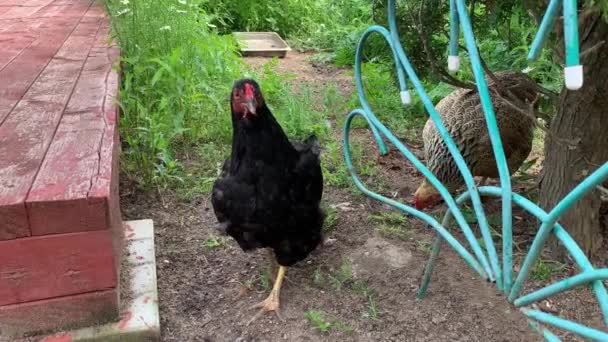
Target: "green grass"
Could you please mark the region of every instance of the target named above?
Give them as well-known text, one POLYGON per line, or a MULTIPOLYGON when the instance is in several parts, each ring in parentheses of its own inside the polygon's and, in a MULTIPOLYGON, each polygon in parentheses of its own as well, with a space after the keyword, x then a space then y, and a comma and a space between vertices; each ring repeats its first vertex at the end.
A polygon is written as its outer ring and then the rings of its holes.
POLYGON ((325 333, 329 332, 331 327, 331 323, 327 321, 323 312, 315 310, 310 310, 305 313, 305 317, 313 327, 315 329, 321 332, 325 333))
MULTIPOLYGON (((334 84, 329 84, 321 93, 321 99, 314 95, 310 85, 302 85, 297 93, 286 81, 291 75, 280 75, 274 72, 278 59, 271 60, 256 73, 242 63, 236 52, 236 45, 230 36, 220 36, 199 23, 209 18, 192 9, 177 16, 168 9, 175 3, 163 0, 150 7, 144 0, 131 0, 127 6, 120 1, 108 0, 107 4, 112 17, 113 27, 123 50, 122 66, 124 75, 121 89, 120 104, 123 114, 121 118, 121 134, 126 146, 122 165, 128 176, 144 189, 157 188, 177 190, 185 199, 209 192, 229 151, 231 131, 228 97, 233 81, 242 77, 255 77, 259 82, 271 109, 290 138, 302 139, 313 133, 319 137, 324 147, 323 166, 326 183, 342 187, 350 186, 350 177, 346 171, 339 139, 332 134, 330 119, 344 115, 346 110, 345 101, 334 84)), ((365 176, 375 171, 372 163, 360 162, 365 176)), ((362 154, 360 143, 354 150, 357 157, 362 154)))
MULTIPOLYGON (((348 260, 344 259, 340 265, 339 269, 331 273, 324 273, 319 267, 312 273, 312 280, 314 285, 320 288, 330 287, 337 292, 352 293, 361 298, 365 301, 365 311, 361 314, 365 319, 376 320, 379 316, 378 295, 376 291, 368 285, 366 281, 354 278, 352 266, 348 260)), ((344 331, 335 327, 336 322, 333 322, 331 327, 344 331)))
POLYGON ((324 201, 323 205, 323 209, 325 210, 326 215, 323 228, 323 232, 326 234, 330 233, 337 226, 339 219, 339 214, 338 210, 334 208, 329 206, 324 201))
POLYGON ((291 46, 298 49, 311 50, 329 50, 329 59, 351 63, 354 57, 354 47, 359 35, 365 28, 373 23, 372 2, 368 0, 318 0, 314 1, 298 0, 284 0, 280 2, 269 0, 257 0, 246 5, 239 1, 233 0, 204 0, 200 7, 211 17, 211 22, 220 32, 227 33, 234 31, 276 31, 288 40, 291 46))
POLYGON ((370 215, 368 220, 375 225, 376 229, 380 234, 382 236, 387 238, 405 240, 411 236, 412 232, 406 228, 408 221, 405 215, 399 212, 393 211, 389 211, 387 212, 383 212, 370 215))
POLYGON ((270 269, 268 268, 264 268, 264 269, 260 271, 260 275, 258 279, 258 283, 260 287, 264 290, 268 290, 271 288, 273 279, 272 278, 272 273, 270 269))
POLYGON ((531 278, 538 281, 545 282, 549 280, 556 274, 563 270, 566 267, 565 264, 559 263, 559 262, 542 260, 538 260, 534 266, 531 272, 531 278))
POLYGON ((430 254, 432 250, 432 247, 430 243, 425 241, 422 241, 418 240, 417 242, 416 240, 416 245, 417 249, 426 254, 430 254))
POLYGON ((335 291, 340 291, 346 288, 350 289, 350 285, 351 285, 355 282, 352 269, 352 266, 349 260, 344 258, 337 271, 333 272, 324 273, 321 268, 318 268, 314 271, 312 276, 313 284, 321 288, 327 285, 331 286, 335 291))
POLYGON ((207 238, 203 243, 204 248, 213 249, 225 246, 227 241, 223 238, 217 237, 207 238))
POLYGON ((113 31, 120 44, 122 52, 121 64, 123 73, 120 93, 121 121, 121 136, 126 145, 122 165, 129 175, 145 188, 156 186, 164 187, 184 180, 183 166, 176 158, 180 151, 190 149, 193 145, 206 142, 227 143, 230 138, 230 125, 224 101, 234 80, 246 73, 246 69, 237 55, 236 45, 231 37, 220 36, 210 31, 204 23, 206 17, 194 8, 171 0, 161 0, 153 2, 142 0, 119 1, 105 0, 111 18, 113 31))
POLYGON ((323 100, 318 102, 309 86, 303 86, 297 94, 286 81, 290 76, 277 74, 274 70, 279 60, 272 60, 256 73, 245 65, 238 55, 236 41, 229 35, 220 35, 211 28, 212 16, 203 10, 206 1, 190 1, 185 5, 180 2, 160 0, 153 3, 143 0, 107 0, 105 3, 111 16, 113 31, 122 49, 121 65, 123 74, 120 93, 121 121, 121 133, 125 146, 122 164, 127 175, 144 189, 158 187, 176 189, 188 198, 209 191, 229 151, 231 128, 228 96, 233 83, 237 78, 254 77, 259 81, 268 103, 281 125, 290 137, 300 139, 314 133, 325 143, 330 139, 329 113, 340 113, 344 108, 336 87, 328 87, 322 92, 323 100))
POLYGON ((327 314, 322 311, 316 310, 307 310, 304 315, 307 320, 312 327, 316 330, 323 333, 328 333, 333 330, 349 334, 353 333, 353 328, 345 322, 341 320, 337 319, 329 319, 327 314))
POLYGON ((377 298, 377 292, 369 286, 366 282, 361 280, 358 280, 353 283, 352 288, 355 293, 365 299, 367 303, 366 306, 366 312, 362 315, 366 318, 373 320, 377 320, 379 315, 379 310, 377 298))
POLYGON ((339 331, 348 335, 352 334, 354 330, 349 324, 341 320, 334 320, 332 323, 332 329, 339 331))
MULTIPOLYGON (((323 144, 323 167, 326 184, 337 187, 352 187, 352 182, 344 164, 341 139, 333 130, 340 130, 346 113, 357 105, 354 97, 345 99, 335 84, 328 84, 320 93, 309 85, 302 85, 297 92, 285 81, 292 76, 278 74, 275 70, 278 60, 272 60, 256 72, 243 63, 238 54, 237 44, 231 35, 218 34, 237 28, 285 28, 284 33, 304 46, 322 49, 333 47, 338 51, 341 43, 353 49, 359 28, 371 24, 371 6, 366 0, 308 2, 289 0, 287 5, 294 12, 273 10, 277 6, 267 1, 249 6, 246 14, 237 2, 202 0, 184 1, 160 0, 153 3, 143 0, 105 0, 111 18, 113 33, 121 47, 122 79, 119 104, 122 112, 120 126, 125 148, 121 165, 127 176, 143 189, 151 190, 155 188, 175 190, 186 199, 209 192, 229 151, 231 132, 228 96, 234 80, 244 77, 254 77, 259 81, 269 105, 289 137, 300 139, 315 133, 323 144), (297 13, 313 15, 297 18, 297 13)), ((416 105, 406 110, 400 103, 390 68, 369 62, 364 67, 373 107, 378 109, 378 115, 399 135, 409 136, 424 123, 426 116, 416 105)), ((367 141, 353 138, 352 155, 361 177, 371 177, 377 175, 378 167, 374 159, 368 157, 367 141)))
POLYGON ((339 269, 335 274, 329 274, 327 279, 330 284, 336 291, 340 291, 346 285, 351 282, 353 278, 352 267, 351 263, 347 259, 343 259, 339 269))
POLYGON ((313 277, 312 275, 313 280, 313 284, 320 287, 324 285, 326 280, 323 271, 319 268, 317 268, 313 273, 313 277))

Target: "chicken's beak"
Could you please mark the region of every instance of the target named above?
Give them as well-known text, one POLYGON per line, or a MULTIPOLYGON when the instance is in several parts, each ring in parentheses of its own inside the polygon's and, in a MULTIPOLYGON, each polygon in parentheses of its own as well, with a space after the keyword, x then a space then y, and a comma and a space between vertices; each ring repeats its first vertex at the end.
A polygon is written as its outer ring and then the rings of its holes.
POLYGON ((256 111, 257 109, 257 105, 255 99, 251 99, 243 102, 244 112, 245 116, 253 116, 257 115, 256 111))

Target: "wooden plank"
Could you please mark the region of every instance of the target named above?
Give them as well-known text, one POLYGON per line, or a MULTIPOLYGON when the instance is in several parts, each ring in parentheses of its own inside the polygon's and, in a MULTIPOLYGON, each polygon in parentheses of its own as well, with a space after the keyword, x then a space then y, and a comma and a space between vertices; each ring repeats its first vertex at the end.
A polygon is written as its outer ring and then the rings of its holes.
MULTIPOLYGON (((97 176, 93 181, 91 189, 88 195, 89 206, 96 203, 107 194, 108 217, 110 225, 114 238, 115 255, 120 258, 123 250, 124 236, 125 232, 123 226, 120 206, 119 183, 120 142, 118 126, 118 107, 116 100, 119 82, 119 76, 115 69, 110 74, 107 82, 109 90, 104 101, 104 107, 105 121, 107 124, 101 146, 100 155, 100 168, 97 176)), ((118 58, 119 52, 119 48, 109 48, 109 54, 118 58)))
MULTIPOLYGON (((20 18, 39 18, 44 13, 50 9, 55 9, 53 8, 63 4, 58 4, 56 0, 30 0, 25 2, 18 0, 11 0, 2 5, 10 9, 3 12, 0 16, 1 19, 20 18)), ((79 5, 86 4, 89 0, 84 1, 80 0, 70 0, 70 5, 79 5)), ((66 4, 64 4, 64 9, 67 9, 66 4)))
POLYGON ((74 27, 58 26, 59 22, 55 21, 52 25, 43 25, 43 29, 40 38, 26 49, 18 58, 14 60, 0 71, 0 78, 4 81, 0 83, 0 124, 4 120, 16 104, 23 96, 34 81, 52 58, 74 27))
POLYGON ((107 290, 57 298, 26 303, 0 307, 0 340, 18 338, 24 334, 28 335, 51 330, 64 330, 101 324, 118 320, 118 289, 107 290))
POLYGON ((35 6, 33 7, 40 6, 46 6, 50 4, 55 2, 55 0, 27 0, 26 2, 21 5, 24 6, 35 6))
POLYGON ((22 6, 27 0, 25 1, 21 0, 0 0, 0 6, 4 6, 15 7, 22 6))
MULTIPOLYGON (((37 12, 39 14, 34 18, 29 17, 19 18, 3 18, 0 14, 0 32, 12 32, 18 30, 23 26, 27 26, 34 22, 38 24, 42 24, 45 20, 38 17, 52 16, 48 14, 57 15, 58 8, 66 11, 70 8, 67 6, 53 6, 47 5, 37 12)), ((10 10, 14 7, 14 5, 8 6, 4 6, 0 5, 0 13, 5 13, 10 10)))
MULTIPOLYGON (((0 0, 0 6, 10 6, 14 7, 19 6, 26 6, 26 4, 30 1, 28 0, 25 1, 21 0, 0 0)), ((36 6, 35 4, 34 6, 36 6)))
POLYGON ((23 223, 27 218, 22 217, 24 213, 19 205, 24 202, 47 150, 92 44, 100 23, 84 22, 78 25, 71 36, 66 41, 53 59, 0 127, 0 208, 3 207, 4 214, 9 216, 8 220, 0 220, 0 240, 26 236, 30 234, 28 225, 14 227, 15 223, 23 223))
MULTIPOLYGON (((73 13, 69 16, 74 16, 82 5, 87 6, 91 0, 76 0, 79 2, 58 4, 54 1, 44 0, 37 3, 32 3, 32 7, 36 7, 39 9, 30 15, 26 15, 21 17, 12 17, 13 15, 9 13, 10 18, 7 18, 0 16, 0 21, 18 20, 19 21, 26 22, 43 17, 58 16, 66 16, 65 13, 73 13)), ((4 5, 0 4, 0 8, 6 9, 1 13, 5 13, 9 11, 13 11, 16 7, 24 7, 24 5, 4 5)), ((14 0, 15 2, 19 2, 19 0, 14 0)))
POLYGON ((9 305, 100 290, 112 289, 117 287, 117 277, 114 253, 112 242, 112 234, 108 231, 91 232, 67 234, 57 234, 38 237, 23 238, 0 242, 0 305, 9 305))
POLYGON ((0 18, 6 19, 13 18, 21 18, 33 16, 33 15, 44 7, 45 6, 14 6, 8 11, 7 11, 0 15, 0 18))
POLYGON ((88 10, 84 17, 106 17, 106 11, 104 7, 102 6, 100 2, 98 2, 93 5, 89 11, 88 10))
POLYGON ((38 39, 39 34, 39 28, 45 20, 32 20, 25 24, 14 25, 16 26, 8 32, 0 32, 0 44, 2 48, 0 51, 0 71, 18 56, 29 46, 38 39))
POLYGON ((91 186, 92 179, 99 168, 99 148, 103 132, 103 122, 96 118, 85 119, 86 115, 64 115, 61 123, 41 169, 26 202, 31 232, 33 236, 60 233, 100 230, 109 228, 106 217, 108 212, 104 206, 88 207, 87 194, 91 186))
MULTIPOLYGON (((100 169, 100 158, 106 156, 100 152, 108 120, 104 112, 104 102, 108 93, 115 95, 119 86, 114 77, 110 77, 110 73, 114 73, 107 47, 92 49, 86 61, 80 78, 67 105, 64 115, 26 200, 28 215, 30 222, 31 235, 37 235, 109 229, 107 200, 109 195, 109 190, 97 201, 88 201, 87 196, 100 169)), ((111 155, 109 159, 102 160, 108 167, 112 167, 111 155)), ((112 150, 114 141, 105 141, 112 150)), ((113 134, 116 128, 114 124, 108 133, 113 134)), ((100 31, 104 37, 108 32, 100 31)))
POLYGON ((36 13, 35 18, 55 17, 72 18, 82 18, 82 11, 79 9, 83 7, 90 8, 93 2, 92 0, 79 0, 76 2, 73 0, 67 1, 54 1, 53 3, 36 13))
MULTIPOLYGON (((29 228, 29 224, 25 203, 21 203, 16 201, 10 204, 6 203, 0 205, 0 241, 3 240, 16 238, 30 235, 29 228)), ((0 188, 4 186, 9 186, 12 184, 5 185, 5 180, 0 179, 0 188)), ((2 146, 0 146, 0 153, 2 150, 2 146)))
POLYGON ((75 27, 78 24, 69 19, 59 18, 52 18, 44 21, 40 28, 40 37, 26 49, 15 59, 0 71, 0 79, 4 80, 0 84, 0 125, 13 108, 24 95, 49 62, 61 47, 75 27))
POLYGON ((9 11, 13 7, 5 6, 1 6, 0 4, 0 17, 5 13, 9 11))

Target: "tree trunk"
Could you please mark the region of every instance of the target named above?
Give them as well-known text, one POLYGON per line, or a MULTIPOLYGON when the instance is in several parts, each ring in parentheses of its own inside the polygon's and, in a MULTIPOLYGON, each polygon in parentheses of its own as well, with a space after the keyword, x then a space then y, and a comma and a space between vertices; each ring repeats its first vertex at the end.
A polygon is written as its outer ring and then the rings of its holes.
MULTIPOLYGON (((581 62, 584 66, 584 87, 577 91, 568 91, 565 87, 560 96, 560 105, 556 116, 551 124, 551 134, 548 134, 545 143, 545 160, 540 192, 540 204, 547 212, 551 209, 588 175, 608 160, 608 41, 599 47, 595 46, 603 40, 608 40, 608 25, 600 16, 593 15, 583 19, 580 32, 582 53, 593 46, 597 47, 584 56, 581 62)), ((601 200, 598 190, 589 193, 579 201, 558 220, 589 256, 595 254, 602 245, 602 236, 600 228, 600 212, 601 200)), ((553 248, 556 258, 561 256, 560 249, 553 248)))

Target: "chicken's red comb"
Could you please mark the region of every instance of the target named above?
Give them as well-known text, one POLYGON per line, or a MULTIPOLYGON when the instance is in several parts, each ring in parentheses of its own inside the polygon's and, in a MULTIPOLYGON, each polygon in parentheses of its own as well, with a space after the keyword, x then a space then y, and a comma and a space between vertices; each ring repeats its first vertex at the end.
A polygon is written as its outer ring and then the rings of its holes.
POLYGON ((254 96, 254 90, 252 85, 248 83, 246 83, 245 82, 244 87, 245 96, 249 98, 253 98, 254 96))

